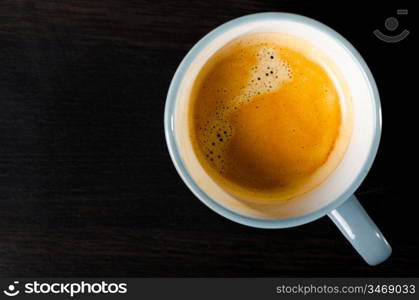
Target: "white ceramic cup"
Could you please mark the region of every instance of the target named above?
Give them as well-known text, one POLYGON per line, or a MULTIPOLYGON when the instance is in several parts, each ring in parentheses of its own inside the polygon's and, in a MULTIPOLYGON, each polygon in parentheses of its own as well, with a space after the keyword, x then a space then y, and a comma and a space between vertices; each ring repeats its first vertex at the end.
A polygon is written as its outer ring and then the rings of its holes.
POLYGON ((235 19, 218 27, 203 38, 191 49, 178 68, 171 83, 167 97, 165 111, 165 129, 166 139, 171 157, 178 172, 186 184, 199 199, 210 208, 226 218, 245 225, 262 228, 283 228, 305 224, 326 215, 330 217, 354 247, 369 264, 374 265, 384 261, 391 254, 391 247, 357 200, 353 194, 368 173, 377 152, 381 131, 381 111, 378 91, 372 75, 363 59, 350 43, 332 29, 314 20, 298 15, 282 13, 261 13, 235 19), (352 105, 353 129, 348 148, 338 166, 327 179, 311 191, 286 202, 275 202, 271 204, 253 205, 236 198, 219 186, 205 171, 198 161, 189 138, 187 115, 189 97, 195 78, 205 63, 215 52, 234 39, 242 35, 259 32, 279 32, 295 36, 306 41, 322 51, 343 76, 347 91, 338 91, 349 97, 352 105))

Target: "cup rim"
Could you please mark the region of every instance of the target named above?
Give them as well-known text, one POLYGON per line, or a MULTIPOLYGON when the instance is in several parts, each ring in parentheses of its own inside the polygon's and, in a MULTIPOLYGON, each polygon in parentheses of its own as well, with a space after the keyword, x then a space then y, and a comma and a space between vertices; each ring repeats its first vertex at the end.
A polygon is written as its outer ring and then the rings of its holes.
POLYGON ((366 63, 358 51, 341 35, 331 28, 324 24, 311 18, 296 14, 277 12, 266 12, 247 15, 229 21, 217 27, 200 39, 190 50, 183 59, 176 71, 170 84, 166 99, 164 118, 164 128, 167 147, 173 163, 179 175, 187 186, 197 198, 213 211, 230 220, 248 226, 268 229, 293 227, 305 224, 321 218, 334 209, 338 207, 349 198, 360 185, 366 176, 371 167, 377 153, 380 140, 382 123, 381 108, 378 90, 372 74, 366 63), (363 72, 370 88, 370 93, 372 98, 375 122, 373 140, 365 164, 355 179, 347 189, 340 194, 335 200, 316 210, 300 216, 290 218, 266 219, 261 219, 243 215, 236 212, 222 205, 210 197, 202 190, 189 173, 183 162, 178 149, 175 135, 174 120, 174 114, 179 87, 187 70, 198 54, 210 43, 221 34, 234 28, 251 22, 266 21, 268 20, 287 20, 304 24, 316 28, 337 40, 352 56, 358 64, 363 72))

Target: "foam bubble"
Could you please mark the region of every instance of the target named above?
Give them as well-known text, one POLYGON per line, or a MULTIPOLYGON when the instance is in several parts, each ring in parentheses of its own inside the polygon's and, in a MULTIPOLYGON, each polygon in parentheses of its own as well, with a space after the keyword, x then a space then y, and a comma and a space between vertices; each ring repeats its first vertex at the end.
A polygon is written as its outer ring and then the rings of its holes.
POLYGON ((288 81, 292 78, 292 73, 288 63, 280 58, 280 54, 273 48, 267 47, 261 47, 256 54, 258 60, 258 64, 252 68, 251 77, 247 86, 243 93, 234 100, 236 106, 240 105, 251 100, 255 96, 273 91, 280 87, 280 85, 288 81))
MULTIPOLYGON (((199 129, 204 139, 201 141, 204 147, 207 158, 210 162, 220 173, 224 173, 224 161, 223 159, 226 148, 234 133, 234 129, 230 121, 231 114, 245 104, 251 101, 256 96, 265 94, 273 91, 277 89, 286 82, 292 79, 292 72, 289 65, 285 60, 281 59, 279 51, 271 47, 261 45, 254 54, 258 62, 251 70, 250 78, 246 86, 242 88, 242 92, 232 99, 228 99, 224 102, 216 101, 217 105, 217 110, 212 122, 207 122, 207 124, 199 129)), ((216 92, 224 94, 227 92, 224 88, 220 88, 216 92)))

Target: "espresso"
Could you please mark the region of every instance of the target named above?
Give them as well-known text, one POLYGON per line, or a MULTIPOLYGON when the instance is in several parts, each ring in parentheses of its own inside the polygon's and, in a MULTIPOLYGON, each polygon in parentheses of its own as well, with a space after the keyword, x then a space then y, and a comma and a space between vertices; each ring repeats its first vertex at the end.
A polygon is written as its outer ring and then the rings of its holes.
MULTIPOLYGON (((333 166, 328 165, 328 171, 323 168, 334 150, 342 128, 342 103, 334 83, 320 63, 307 56, 301 47, 293 47, 292 39, 281 34, 273 33, 259 33, 242 37, 231 42, 218 51, 208 60, 199 73, 192 88, 189 110, 190 135, 194 150, 201 164, 210 177, 227 191, 240 198, 254 200, 286 200, 307 192, 323 181, 335 168, 339 160, 335 157, 333 166)), ((347 146, 340 146, 339 159, 347 146)))

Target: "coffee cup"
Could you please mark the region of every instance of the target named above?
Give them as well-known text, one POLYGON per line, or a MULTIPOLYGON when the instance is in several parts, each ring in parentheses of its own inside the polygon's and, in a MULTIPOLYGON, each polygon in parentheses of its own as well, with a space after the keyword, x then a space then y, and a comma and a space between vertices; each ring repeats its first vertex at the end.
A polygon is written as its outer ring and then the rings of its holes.
POLYGON ((275 229, 299 226, 313 221, 324 216, 329 216, 343 234, 368 264, 376 265, 387 259, 391 253, 391 248, 383 235, 359 203, 354 193, 364 179, 371 167, 379 146, 381 131, 381 109, 378 91, 373 77, 363 58, 349 42, 331 28, 310 18, 288 13, 259 13, 238 18, 219 26, 204 37, 190 50, 179 66, 170 85, 166 101, 164 121, 166 140, 171 158, 178 173, 193 194, 212 210, 225 217, 240 224, 261 228, 275 229), (311 190, 290 200, 257 204, 250 203, 228 192, 209 176, 198 160, 191 144, 188 128, 187 113, 189 97, 195 79, 207 60, 221 48, 233 40, 246 34, 264 33, 277 32, 295 36, 312 44, 321 50, 344 77, 345 89, 351 100, 351 113, 353 117, 351 136, 348 146, 340 162, 330 175, 320 184, 311 190))

